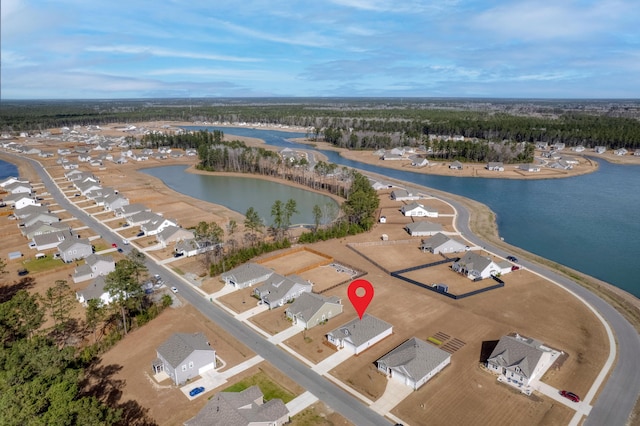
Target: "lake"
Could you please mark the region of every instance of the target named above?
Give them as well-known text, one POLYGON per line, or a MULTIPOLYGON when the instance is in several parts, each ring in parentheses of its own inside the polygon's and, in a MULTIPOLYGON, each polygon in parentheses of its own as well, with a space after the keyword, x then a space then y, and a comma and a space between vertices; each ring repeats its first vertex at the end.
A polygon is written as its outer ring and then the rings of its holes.
MULTIPOLYGON (((499 234, 509 243, 612 284, 640 297, 640 166, 614 164, 599 160, 598 172, 564 179, 530 180, 463 178, 430 175, 394 170, 345 159, 334 151, 321 150, 332 163, 373 172, 400 180, 471 198, 488 206, 496 213, 499 234)), ((286 139, 306 137, 304 133, 298 133, 242 128, 187 126, 189 130, 221 130, 226 134, 259 138, 274 146, 309 150, 310 146, 291 142, 286 139)))

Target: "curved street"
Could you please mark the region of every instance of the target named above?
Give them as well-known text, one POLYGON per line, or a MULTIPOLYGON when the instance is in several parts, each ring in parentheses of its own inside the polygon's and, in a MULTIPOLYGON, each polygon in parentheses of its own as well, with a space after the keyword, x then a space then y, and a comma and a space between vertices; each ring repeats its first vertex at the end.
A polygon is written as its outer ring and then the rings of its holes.
MULTIPOLYGON (((598 312, 614 331, 617 344, 617 360, 584 424, 589 425, 625 425, 640 394, 640 369, 637 364, 640 351, 640 336, 632 325, 609 304, 580 285, 549 269, 522 259, 519 264, 559 285, 581 298, 598 312)), ((260 335, 201 296, 188 285, 178 280, 173 280, 172 284, 178 287, 182 296, 201 312, 311 393, 356 425, 388 425, 390 421, 376 413, 356 398, 314 372, 307 366, 294 357, 269 342, 260 335)), ((39 162, 30 158, 20 157, 29 161, 37 172, 46 188, 60 206, 97 231, 110 243, 118 243, 122 240, 110 229, 68 201, 39 162)), ((505 258, 509 253, 478 238, 469 228, 469 212, 458 201, 438 195, 457 210, 456 226, 463 236, 471 242, 505 258)), ((151 274, 167 272, 166 270, 147 258, 147 266, 151 274)), ((589 404, 601 386, 597 382, 583 399, 589 404)), ((579 424, 581 416, 578 412, 570 424, 579 424)), ((606 368, 597 379, 604 381, 606 377, 606 368)), ((422 187, 415 187, 423 192, 422 187)))

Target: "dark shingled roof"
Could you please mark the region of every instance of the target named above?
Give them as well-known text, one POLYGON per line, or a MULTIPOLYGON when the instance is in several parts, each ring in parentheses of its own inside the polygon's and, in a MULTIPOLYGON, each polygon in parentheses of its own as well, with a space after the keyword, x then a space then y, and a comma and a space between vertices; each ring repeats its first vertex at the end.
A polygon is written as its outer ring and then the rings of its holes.
POLYGON ((157 349, 158 354, 162 356, 173 368, 177 368, 183 360, 187 358, 190 354, 196 350, 208 350, 212 351, 214 350, 210 347, 206 338, 201 332, 192 334, 184 333, 175 333, 161 345, 157 349))

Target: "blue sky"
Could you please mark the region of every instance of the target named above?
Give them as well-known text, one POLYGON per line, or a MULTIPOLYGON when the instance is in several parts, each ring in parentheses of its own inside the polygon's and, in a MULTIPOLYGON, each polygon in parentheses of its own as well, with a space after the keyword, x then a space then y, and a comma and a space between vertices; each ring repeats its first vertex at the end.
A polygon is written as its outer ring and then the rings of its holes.
POLYGON ((394 97, 613 98, 640 98, 640 2, 636 0, 426 0, 317 0, 313 2, 268 0, 110 1, 76 0, 1 0, 1 98, 6 99, 44 99, 171 97, 341 96, 394 97))

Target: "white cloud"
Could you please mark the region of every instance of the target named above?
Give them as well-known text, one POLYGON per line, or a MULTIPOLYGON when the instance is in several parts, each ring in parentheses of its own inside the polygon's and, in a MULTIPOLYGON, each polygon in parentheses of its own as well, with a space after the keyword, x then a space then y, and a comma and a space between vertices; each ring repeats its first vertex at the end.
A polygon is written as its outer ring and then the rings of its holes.
POLYGON ((315 32, 297 33, 294 35, 276 35, 266 32, 257 30, 243 26, 237 25, 230 22, 214 20, 216 24, 231 32, 256 39, 273 42, 291 45, 297 45, 311 47, 326 47, 334 44, 335 40, 315 32))
POLYGON ((242 57, 219 55, 176 50, 165 49, 149 46, 121 45, 115 46, 89 46, 84 49, 87 51, 92 52, 115 53, 138 55, 145 54, 162 57, 168 57, 211 60, 216 61, 245 62, 256 62, 260 59, 242 57))

